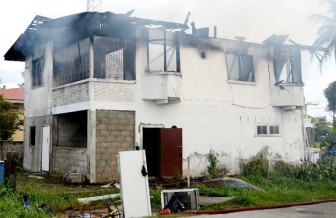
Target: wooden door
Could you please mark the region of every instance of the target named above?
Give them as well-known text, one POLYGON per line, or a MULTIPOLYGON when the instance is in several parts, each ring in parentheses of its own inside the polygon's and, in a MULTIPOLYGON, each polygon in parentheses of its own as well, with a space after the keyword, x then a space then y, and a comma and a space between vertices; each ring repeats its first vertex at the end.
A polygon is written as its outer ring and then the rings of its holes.
POLYGON ((182 175, 182 129, 180 128, 163 128, 161 129, 160 130, 160 176, 165 177, 175 177, 179 175, 182 175))

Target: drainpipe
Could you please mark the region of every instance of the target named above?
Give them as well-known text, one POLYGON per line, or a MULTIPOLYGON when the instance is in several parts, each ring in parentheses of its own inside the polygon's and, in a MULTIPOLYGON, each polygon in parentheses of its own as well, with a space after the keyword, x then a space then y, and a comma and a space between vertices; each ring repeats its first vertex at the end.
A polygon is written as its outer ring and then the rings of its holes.
POLYGON ((305 120, 304 109, 303 107, 300 111, 301 112, 302 132, 304 147, 304 158, 303 160, 305 161, 307 156, 308 140, 306 132, 305 124, 305 120))

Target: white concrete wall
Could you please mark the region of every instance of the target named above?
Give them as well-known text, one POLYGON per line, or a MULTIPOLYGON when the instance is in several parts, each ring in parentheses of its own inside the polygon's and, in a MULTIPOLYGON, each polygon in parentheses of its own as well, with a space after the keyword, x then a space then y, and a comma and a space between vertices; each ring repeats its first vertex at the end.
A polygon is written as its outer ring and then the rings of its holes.
POLYGON ((36 51, 34 55, 29 57, 26 61, 26 67, 24 75, 25 83, 25 116, 28 117, 39 116, 43 116, 51 114, 52 102, 51 94, 52 90, 51 91, 53 64, 53 50, 52 43, 48 43, 43 45, 36 51), (38 58, 44 55, 44 64, 42 74, 42 85, 40 86, 32 87, 32 62, 33 58, 38 58))
POLYGON ((25 70, 24 74, 25 84, 25 97, 24 104, 25 108, 24 115, 25 116, 24 123, 24 127, 25 131, 24 136, 24 160, 23 164, 25 168, 35 171, 41 170, 42 146, 42 126, 47 125, 52 126, 51 108, 52 109, 51 87, 52 81, 53 59, 52 52, 53 50, 52 43, 47 43, 40 46, 34 54, 26 59, 25 70), (38 58, 44 56, 44 66, 42 72, 42 85, 40 86, 32 87, 32 60, 38 58), (36 129, 36 144, 33 148, 29 145, 30 139, 30 127, 35 125, 36 129))
MULTIPOLYGON (((153 101, 142 101, 142 85, 144 77, 146 51, 144 44, 137 43, 137 66, 136 113, 136 143, 141 144, 142 138, 140 124, 161 124, 168 128, 174 125, 183 129, 183 158, 191 157, 191 176, 199 176, 205 172, 208 162, 205 155, 209 153, 211 149, 218 153, 220 161, 233 173, 237 170, 238 162, 241 158, 246 159, 255 155, 262 154, 268 158, 281 159, 296 162, 303 158, 304 145, 302 127, 302 112, 298 110, 286 111, 272 106, 271 91, 279 87, 274 87, 275 82, 272 62, 268 63, 267 50, 260 48, 249 48, 249 54, 254 54, 255 78, 256 83, 248 83, 233 81, 227 81, 227 73, 224 52, 219 50, 206 50, 206 59, 202 59, 198 49, 181 47, 181 61, 182 77, 180 83, 180 102, 173 104, 158 105, 153 101), (273 124, 280 124, 280 136, 256 136, 256 127, 258 123, 273 124)), ((184 161, 184 174, 186 174, 186 161, 184 161)))
MULTIPOLYGON (((136 144, 141 145, 142 140, 141 129, 142 124, 161 125, 169 128, 174 125, 183 129, 183 158, 191 157, 191 176, 198 176, 204 173, 208 164, 206 157, 211 149, 217 152, 220 160, 232 173, 236 171, 240 159, 262 154, 268 158, 281 159, 294 162, 303 159, 304 153, 303 126, 302 113, 299 109, 287 111, 272 105, 272 92, 280 87, 273 86, 275 82, 272 62, 268 62, 267 50, 261 46, 250 48, 248 54, 254 55, 255 77, 255 83, 248 83, 233 81, 228 81, 224 52, 225 46, 215 50, 207 49, 188 48, 181 46, 181 78, 179 78, 179 89, 174 92, 175 86, 170 87, 170 93, 178 94, 181 101, 174 101, 167 104, 157 104, 152 100, 143 100, 142 86, 145 78, 146 45, 138 39, 137 44, 136 73, 136 82, 123 81, 119 82, 89 82, 89 86, 83 89, 81 97, 85 96, 86 102, 71 101, 65 103, 61 101, 64 96, 55 89, 54 100, 52 96, 52 44, 45 45, 45 66, 43 72, 43 86, 31 88, 31 63, 32 57, 28 59, 25 76, 26 89, 26 107, 25 116, 30 117, 44 116, 53 113, 65 113, 80 110, 123 110, 136 111, 136 144), (280 136, 256 136, 256 128, 257 124, 280 124, 280 136), (201 59, 199 50, 206 51, 206 59, 201 59), (53 104, 53 99, 57 104, 53 104)), ((34 158, 34 152, 29 150, 24 152, 34 158)), ((184 166, 184 174, 186 174, 186 160, 184 166)), ((146 95, 150 94, 150 90, 146 90, 146 95)), ((29 162, 25 165, 34 164, 29 162)), ((30 142, 26 140, 25 145, 30 142)), ((90 145, 88 150, 92 151, 90 145)), ((92 142, 92 138, 88 141, 92 142)))

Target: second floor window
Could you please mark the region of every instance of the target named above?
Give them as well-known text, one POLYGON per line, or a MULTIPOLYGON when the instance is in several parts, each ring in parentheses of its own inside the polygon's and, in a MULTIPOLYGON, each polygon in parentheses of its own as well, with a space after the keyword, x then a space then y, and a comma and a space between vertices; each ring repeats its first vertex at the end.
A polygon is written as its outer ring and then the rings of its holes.
POLYGON ((94 36, 94 77, 97 78, 109 79, 122 80, 135 80, 135 41, 128 39, 121 39, 108 37, 94 36))
POLYGON ((150 29, 148 32, 147 56, 147 67, 146 72, 180 72, 180 54, 178 42, 178 32, 169 32, 165 30, 158 30, 150 29))
POLYGON ((275 54, 274 63, 275 76, 276 82, 285 83, 293 83, 300 84, 302 83, 301 68, 301 57, 300 50, 295 48, 289 48, 277 47, 274 51, 275 54))
POLYGON ((228 80, 240 81, 249 82, 255 82, 254 72, 253 65, 253 58, 251 55, 247 55, 235 54, 228 53, 227 55, 226 53, 228 76, 228 80))
POLYGON ((44 62, 44 58, 42 57, 39 58, 32 61, 32 87, 41 86, 42 84, 42 74, 44 62))
POLYGON ((53 81, 53 85, 56 86, 62 85, 78 81, 89 78, 89 38, 76 42, 58 50, 54 52, 53 75, 54 79, 53 81))

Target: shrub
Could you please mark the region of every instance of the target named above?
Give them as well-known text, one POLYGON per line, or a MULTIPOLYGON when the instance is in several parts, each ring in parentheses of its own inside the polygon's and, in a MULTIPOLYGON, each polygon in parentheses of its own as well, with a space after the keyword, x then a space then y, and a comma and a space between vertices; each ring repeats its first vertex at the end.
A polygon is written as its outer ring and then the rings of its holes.
POLYGON ((274 174, 283 176, 290 177, 306 181, 319 181, 323 180, 328 179, 335 181, 336 181, 336 165, 335 160, 331 159, 325 159, 315 164, 310 162, 304 162, 303 164, 299 165, 295 165, 287 163, 280 161, 276 162, 274 169, 274 174))
POLYGON ((298 170, 298 166, 292 165, 294 164, 287 163, 283 161, 276 161, 274 167, 274 174, 282 176, 297 178, 298 170))
POLYGON ((263 159, 258 157, 254 157, 248 161, 241 160, 239 166, 241 174, 245 176, 252 175, 258 175, 263 177, 267 177, 268 175, 268 168, 263 159))
POLYGON ((209 164, 207 167, 207 171, 208 175, 211 179, 225 176, 228 172, 227 168, 224 166, 218 166, 219 161, 218 160, 218 155, 215 151, 211 150, 210 151, 211 152, 207 155, 207 159, 209 163, 209 164))

